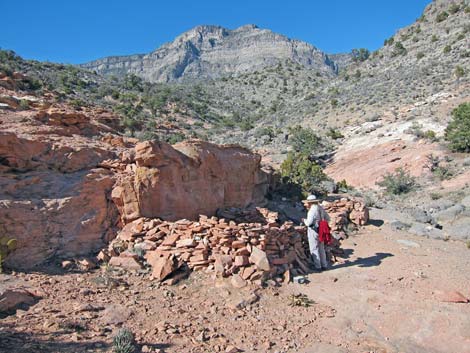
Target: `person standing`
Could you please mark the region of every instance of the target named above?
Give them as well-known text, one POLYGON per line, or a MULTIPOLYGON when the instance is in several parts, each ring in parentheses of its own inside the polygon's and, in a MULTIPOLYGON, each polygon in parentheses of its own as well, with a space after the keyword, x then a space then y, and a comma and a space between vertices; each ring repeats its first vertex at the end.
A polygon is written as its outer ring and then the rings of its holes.
POLYGON ((327 213, 319 203, 319 201, 315 195, 309 195, 306 200, 303 201, 304 206, 308 211, 306 219, 303 219, 304 224, 308 227, 307 236, 308 237, 309 249, 316 269, 320 271, 328 268, 328 265, 324 243, 319 240, 319 225, 322 220, 329 221, 329 217, 327 213))

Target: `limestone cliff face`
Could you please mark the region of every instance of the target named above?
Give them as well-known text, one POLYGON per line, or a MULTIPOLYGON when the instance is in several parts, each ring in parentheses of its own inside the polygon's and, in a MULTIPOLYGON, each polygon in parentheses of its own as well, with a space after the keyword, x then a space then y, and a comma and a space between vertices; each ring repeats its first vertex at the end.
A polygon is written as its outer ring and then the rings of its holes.
POLYGON ((108 57, 81 65, 82 67, 105 74, 122 75, 128 73, 132 73, 152 82, 190 81, 196 79, 215 78, 230 74, 236 74, 254 71, 265 67, 274 65, 279 61, 290 60, 328 75, 335 75, 336 67, 326 54, 309 44, 301 41, 290 39, 284 36, 265 29, 260 29, 253 25, 246 25, 234 30, 230 30, 219 26, 198 26, 180 35, 172 42, 163 45, 156 50, 148 54, 108 57))

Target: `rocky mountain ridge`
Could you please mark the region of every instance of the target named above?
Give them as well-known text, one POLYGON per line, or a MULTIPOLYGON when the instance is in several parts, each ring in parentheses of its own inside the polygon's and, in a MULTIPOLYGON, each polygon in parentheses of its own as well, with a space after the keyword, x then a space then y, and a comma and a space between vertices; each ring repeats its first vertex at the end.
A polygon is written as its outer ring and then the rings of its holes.
POLYGON ((81 67, 107 75, 112 74, 116 75, 135 74, 150 82, 164 82, 187 81, 214 78, 255 71, 269 66, 273 66, 279 62, 288 59, 294 62, 315 70, 328 76, 334 76, 337 68, 332 60, 324 53, 310 44, 297 40, 290 39, 285 36, 266 29, 261 29, 254 25, 247 25, 231 30, 218 26, 200 25, 180 35, 173 41, 165 44, 151 53, 126 56, 113 56, 82 64, 81 67))

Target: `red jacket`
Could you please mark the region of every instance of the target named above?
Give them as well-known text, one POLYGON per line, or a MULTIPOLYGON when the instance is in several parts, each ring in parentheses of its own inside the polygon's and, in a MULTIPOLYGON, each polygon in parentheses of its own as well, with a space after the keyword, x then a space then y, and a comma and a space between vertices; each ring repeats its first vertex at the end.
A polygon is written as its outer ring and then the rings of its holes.
POLYGON ((319 223, 319 227, 318 231, 319 237, 320 242, 325 243, 323 244, 328 245, 332 243, 332 241, 331 232, 327 221, 325 220, 321 220, 319 223))

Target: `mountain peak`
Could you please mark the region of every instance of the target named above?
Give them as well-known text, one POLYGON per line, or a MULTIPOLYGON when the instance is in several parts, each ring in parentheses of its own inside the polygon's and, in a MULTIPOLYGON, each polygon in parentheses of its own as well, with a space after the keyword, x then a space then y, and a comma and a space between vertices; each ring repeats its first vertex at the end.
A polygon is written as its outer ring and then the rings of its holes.
POLYGON ((216 25, 199 25, 180 35, 173 41, 165 44, 151 53, 139 56, 107 57, 80 66, 104 74, 123 75, 129 73, 135 74, 151 82, 166 82, 210 79, 230 75, 256 71, 265 67, 273 66, 282 61, 290 60, 304 66, 318 71, 327 76, 335 75, 335 66, 327 55, 308 43, 296 40, 292 40, 287 37, 259 27, 253 24, 247 24, 232 30, 216 25))

